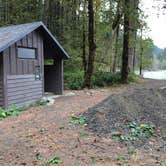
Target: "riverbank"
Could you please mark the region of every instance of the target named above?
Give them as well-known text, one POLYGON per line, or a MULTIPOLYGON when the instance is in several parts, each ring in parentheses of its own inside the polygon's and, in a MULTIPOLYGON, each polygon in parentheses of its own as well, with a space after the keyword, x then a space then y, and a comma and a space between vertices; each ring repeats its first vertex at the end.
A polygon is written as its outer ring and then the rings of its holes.
MULTIPOLYGON (((166 80, 166 70, 159 70, 157 71, 143 71, 143 75, 142 73, 143 78, 148 79, 164 80, 166 80)), ((136 71, 136 74, 139 75, 139 71, 136 71)))

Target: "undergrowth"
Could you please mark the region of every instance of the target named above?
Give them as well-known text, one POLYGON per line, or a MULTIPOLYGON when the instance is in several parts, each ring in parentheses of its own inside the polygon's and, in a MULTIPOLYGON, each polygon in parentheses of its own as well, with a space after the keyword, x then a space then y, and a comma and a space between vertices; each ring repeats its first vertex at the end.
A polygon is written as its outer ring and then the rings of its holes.
POLYGON ((116 131, 113 131, 112 134, 114 138, 118 137, 120 141, 135 141, 140 139, 141 137, 148 138, 153 135, 155 127, 151 125, 147 124, 141 124, 139 125, 134 122, 130 123, 130 124, 126 126, 128 128, 129 132, 129 134, 123 135, 116 131))
MULTIPOLYGON (((120 85, 121 83, 121 76, 120 72, 115 73, 107 72, 95 72, 92 78, 92 88, 104 87, 113 86, 111 87, 116 87, 120 85)), ((78 72, 65 72, 64 75, 65 90, 66 89, 78 90, 83 89, 84 75, 85 74, 81 71, 76 71, 78 72)), ((130 73, 128 79, 129 83, 132 82, 136 82, 138 80, 138 76, 133 73, 130 73)))
POLYGON ((13 105, 8 109, 4 109, 0 108, 0 120, 4 119, 10 116, 17 116, 23 111, 25 111, 33 107, 35 107, 45 105, 48 103, 44 101, 37 101, 37 102, 31 105, 26 105, 21 107, 17 107, 14 105, 13 105))
POLYGON ((86 121, 85 117, 81 116, 82 117, 72 116, 70 122, 75 125, 83 125, 87 122, 86 121))

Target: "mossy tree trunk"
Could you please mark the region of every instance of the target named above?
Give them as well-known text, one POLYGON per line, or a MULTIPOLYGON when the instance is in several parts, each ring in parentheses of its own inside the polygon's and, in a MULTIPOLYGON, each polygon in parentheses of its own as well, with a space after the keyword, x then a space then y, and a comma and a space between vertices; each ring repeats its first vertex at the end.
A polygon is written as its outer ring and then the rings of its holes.
POLYGON ((89 53, 87 67, 85 75, 84 86, 88 88, 92 87, 91 86, 92 77, 93 73, 94 65, 95 52, 96 48, 94 36, 95 32, 94 27, 94 13, 93 4, 93 0, 88 0, 88 8, 89 20, 88 35, 89 49, 89 53))

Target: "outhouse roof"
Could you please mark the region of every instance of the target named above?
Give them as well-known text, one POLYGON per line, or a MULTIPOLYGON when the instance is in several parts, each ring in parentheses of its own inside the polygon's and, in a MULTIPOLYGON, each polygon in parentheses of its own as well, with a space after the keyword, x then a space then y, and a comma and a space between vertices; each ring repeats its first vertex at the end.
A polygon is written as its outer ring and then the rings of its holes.
POLYGON ((43 23, 44 22, 33 22, 35 23, 30 23, 15 25, 8 26, 2 27, 0 27, 0 52, 4 51, 7 48, 16 42, 24 37, 28 34, 39 28, 41 29, 43 34, 47 41, 48 39, 55 47, 64 59, 67 59, 69 57, 65 50, 63 48, 60 44, 47 28, 43 23))

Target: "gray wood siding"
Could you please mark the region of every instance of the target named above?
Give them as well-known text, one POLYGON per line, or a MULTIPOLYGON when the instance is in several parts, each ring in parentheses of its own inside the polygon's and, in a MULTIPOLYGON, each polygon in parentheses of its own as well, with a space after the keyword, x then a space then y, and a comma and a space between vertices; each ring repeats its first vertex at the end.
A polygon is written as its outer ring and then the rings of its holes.
POLYGON ((0 78, 0 107, 3 107, 3 80, 4 79, 0 78))
POLYGON ((3 88, 3 57, 1 53, 0 56, 0 107, 4 107, 3 106, 4 97, 3 99, 4 95, 3 91, 4 93, 3 88))
POLYGON ((43 39, 39 32, 38 31, 34 31, 26 36, 22 39, 13 45, 8 48, 4 51, 6 64, 6 71, 7 75, 17 75, 30 74, 34 74, 34 70, 35 66, 42 66, 43 56, 43 39), (22 59, 17 57, 17 47, 21 47, 36 48, 37 58, 35 59, 22 59))
POLYGON ((30 74, 26 75, 8 75, 7 78, 7 101, 9 107, 14 104, 14 105, 18 106, 22 106, 24 105, 33 103, 41 98, 43 94, 42 93, 42 80, 35 80, 35 79, 34 75, 29 75, 30 74))
POLYGON ((21 40, 14 44, 4 51, 4 61, 5 65, 4 69, 5 75, 5 84, 4 82, 5 88, 5 106, 6 108, 12 106, 10 105, 22 106, 24 105, 33 103, 41 98, 44 94, 44 88, 43 79, 44 75, 43 56, 43 38, 38 31, 34 31, 23 38, 21 40), (19 47, 36 48, 36 59, 22 59, 17 57, 17 48, 19 47), (40 66, 40 68, 41 80, 35 80, 35 66, 40 66))

